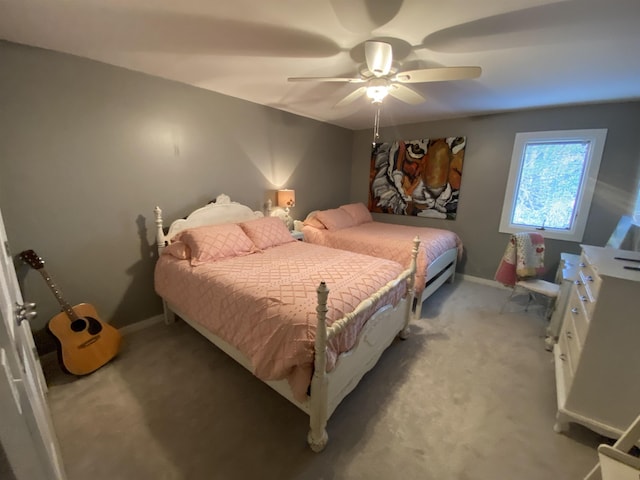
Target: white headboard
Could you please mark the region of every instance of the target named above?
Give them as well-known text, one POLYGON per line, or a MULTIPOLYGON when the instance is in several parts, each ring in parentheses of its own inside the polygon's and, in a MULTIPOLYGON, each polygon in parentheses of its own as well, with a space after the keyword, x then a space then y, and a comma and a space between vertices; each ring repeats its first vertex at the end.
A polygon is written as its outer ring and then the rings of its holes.
POLYGON ((247 206, 231 201, 230 197, 224 194, 221 194, 216 197, 215 203, 210 203, 193 211, 185 218, 177 220, 170 224, 168 232, 164 233, 162 214, 160 207, 156 206, 154 210, 156 227, 156 238, 159 254, 169 242, 176 234, 184 230, 201 226, 228 223, 237 223, 262 217, 264 216, 262 212, 253 210, 247 206))

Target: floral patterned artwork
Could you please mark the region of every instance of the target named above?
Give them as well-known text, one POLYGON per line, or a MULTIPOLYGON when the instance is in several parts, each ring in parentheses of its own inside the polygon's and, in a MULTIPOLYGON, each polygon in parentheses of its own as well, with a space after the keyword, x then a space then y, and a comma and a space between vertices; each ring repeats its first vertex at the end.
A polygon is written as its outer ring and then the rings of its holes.
POLYGON ((452 220, 456 218, 466 141, 466 137, 448 137, 435 139, 403 140, 387 143, 378 143, 373 146, 371 159, 368 209, 373 212, 446 219, 452 220))

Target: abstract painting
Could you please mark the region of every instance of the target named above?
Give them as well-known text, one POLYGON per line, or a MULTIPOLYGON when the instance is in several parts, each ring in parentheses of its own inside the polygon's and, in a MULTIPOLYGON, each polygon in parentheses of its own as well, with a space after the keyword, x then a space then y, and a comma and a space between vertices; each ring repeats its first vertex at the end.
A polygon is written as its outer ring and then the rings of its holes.
POLYGON ((372 212, 387 213, 454 220, 456 218, 466 143, 466 137, 447 137, 434 139, 403 140, 386 143, 376 143, 372 150, 370 169, 368 209, 372 212))

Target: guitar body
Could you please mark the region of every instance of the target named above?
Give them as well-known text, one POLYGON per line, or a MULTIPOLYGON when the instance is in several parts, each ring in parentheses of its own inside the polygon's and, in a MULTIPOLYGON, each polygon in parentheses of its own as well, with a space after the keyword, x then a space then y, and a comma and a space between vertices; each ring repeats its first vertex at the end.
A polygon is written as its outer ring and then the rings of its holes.
POLYGON ((117 355, 121 341, 121 335, 117 329, 100 320, 95 307, 86 303, 82 303, 71 307, 76 318, 70 321, 68 313, 64 311, 52 318, 49 322, 48 327, 51 333, 55 336, 59 343, 62 365, 68 372, 77 375, 85 375, 91 373, 104 365, 117 355))

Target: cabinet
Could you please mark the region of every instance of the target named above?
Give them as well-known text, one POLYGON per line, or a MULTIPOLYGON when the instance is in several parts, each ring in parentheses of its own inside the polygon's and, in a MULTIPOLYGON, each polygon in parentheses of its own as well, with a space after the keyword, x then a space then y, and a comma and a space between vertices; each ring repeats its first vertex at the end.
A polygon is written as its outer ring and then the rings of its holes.
POLYGON ((558 411, 554 428, 558 432, 566 431, 570 422, 581 424, 602 435, 612 438, 618 438, 640 413, 640 376, 637 369, 640 364, 640 271, 625 269, 624 266, 639 267, 640 263, 615 258, 617 257, 640 260, 640 252, 635 252, 583 245, 576 279, 570 290, 558 340, 554 348, 558 411))

